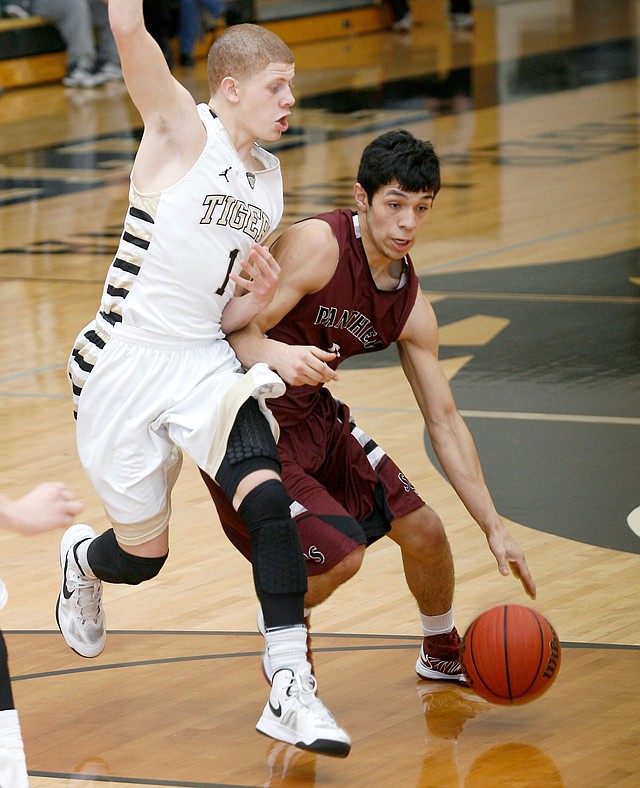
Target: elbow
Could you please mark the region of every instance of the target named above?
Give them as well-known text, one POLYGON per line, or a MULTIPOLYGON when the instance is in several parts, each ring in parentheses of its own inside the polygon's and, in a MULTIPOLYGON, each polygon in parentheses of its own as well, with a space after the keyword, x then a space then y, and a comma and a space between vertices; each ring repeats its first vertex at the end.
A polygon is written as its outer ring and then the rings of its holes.
POLYGON ((111 11, 111 4, 109 4, 109 24, 115 40, 119 49, 127 46, 130 41, 135 41, 145 29, 144 19, 141 11, 140 14, 128 13, 124 14, 111 11))

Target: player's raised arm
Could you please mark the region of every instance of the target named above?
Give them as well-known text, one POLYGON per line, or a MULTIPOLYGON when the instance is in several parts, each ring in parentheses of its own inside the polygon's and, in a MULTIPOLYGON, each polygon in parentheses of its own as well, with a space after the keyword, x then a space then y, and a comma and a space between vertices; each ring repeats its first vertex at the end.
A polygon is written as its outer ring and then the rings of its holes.
POLYGON ((199 119, 195 102, 189 91, 173 77, 160 47, 145 27, 141 0, 109 0, 108 5, 110 25, 117 45, 124 78, 128 91, 144 122, 144 134, 137 156, 134 170, 136 184, 142 191, 155 191, 173 184, 189 169, 199 154, 204 143, 205 131, 199 119))

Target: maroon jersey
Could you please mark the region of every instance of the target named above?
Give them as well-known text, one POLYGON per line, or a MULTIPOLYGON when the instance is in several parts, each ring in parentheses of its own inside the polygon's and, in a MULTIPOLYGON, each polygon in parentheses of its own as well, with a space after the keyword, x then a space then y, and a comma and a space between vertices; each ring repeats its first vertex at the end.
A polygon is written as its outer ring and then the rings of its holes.
MULTIPOLYGON (((282 464, 282 480, 292 500, 291 511, 296 522, 309 576, 321 574, 334 567, 359 544, 370 545, 389 531, 393 521, 422 507, 424 503, 406 476, 376 442, 355 424, 346 404, 334 399, 329 389, 319 386, 289 386, 283 396, 268 402, 282 429, 278 446, 282 464)), ((335 369, 345 359, 358 354, 382 350, 398 339, 415 303, 419 285, 411 260, 405 258, 399 287, 391 292, 378 289, 371 275, 357 227, 357 217, 350 210, 340 209, 316 216, 330 225, 338 242, 339 256, 335 272, 326 286, 316 293, 305 296, 268 334, 271 338, 290 344, 313 345, 340 353, 332 364, 335 369)), ((251 544, 245 526, 218 486, 204 475, 216 505, 223 528, 234 545, 250 560, 251 544)))
MULTIPOLYGON (((350 209, 339 209, 313 217, 327 222, 332 229, 339 247, 338 261, 334 274, 326 285, 316 293, 306 295, 268 334, 270 338, 292 345, 312 345, 338 354, 331 365, 334 369, 347 358, 360 354, 382 350, 398 339, 415 303, 419 284, 413 265, 409 257, 405 257, 399 288, 391 291, 378 289, 372 277, 360 236, 356 215, 350 209)), ((284 395, 268 403, 281 427, 285 428, 304 421, 316 406, 322 385, 288 386, 284 395)))

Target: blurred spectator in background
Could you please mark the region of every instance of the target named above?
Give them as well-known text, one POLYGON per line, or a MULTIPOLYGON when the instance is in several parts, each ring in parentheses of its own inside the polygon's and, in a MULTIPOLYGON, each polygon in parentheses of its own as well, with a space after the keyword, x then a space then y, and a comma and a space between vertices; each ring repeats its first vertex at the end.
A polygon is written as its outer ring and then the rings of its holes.
POLYGON ((171 40, 178 33, 177 11, 178 5, 171 0, 144 0, 143 5, 144 20, 146 28, 159 45, 170 68, 173 68, 174 62, 171 40))
POLYGON ((180 65, 185 66, 194 66, 194 60, 193 53, 197 40, 201 38, 205 28, 203 17, 203 11, 207 12, 214 21, 221 18, 227 10, 227 3, 223 0, 180 0, 180 21, 179 30, 180 52, 180 65))
POLYGON ((207 29, 204 20, 204 11, 210 17, 214 27, 217 20, 223 18, 226 26, 256 21, 253 0, 179 0, 179 22, 180 62, 181 66, 194 66, 193 54, 196 43, 207 29))
MULTIPOLYGON (((413 22, 410 6, 408 0, 385 0, 391 19, 391 29, 396 32, 408 32, 412 30, 413 22)), ((452 28, 457 29, 469 30, 473 28, 475 23, 472 15, 473 7, 473 0, 449 0, 448 4, 450 24, 452 28)))
POLYGON ((13 0, 9 2, 3 2, 3 15, 16 17, 41 16, 51 21, 58 31, 65 45, 67 58, 67 71, 63 81, 64 86, 72 87, 93 88, 111 80, 122 80, 122 74, 116 45, 109 25, 106 1, 100 0, 13 0))
POLYGON ((473 28, 475 24, 472 14, 473 8, 472 0, 449 0, 449 14, 452 27, 458 29, 469 30, 473 28))

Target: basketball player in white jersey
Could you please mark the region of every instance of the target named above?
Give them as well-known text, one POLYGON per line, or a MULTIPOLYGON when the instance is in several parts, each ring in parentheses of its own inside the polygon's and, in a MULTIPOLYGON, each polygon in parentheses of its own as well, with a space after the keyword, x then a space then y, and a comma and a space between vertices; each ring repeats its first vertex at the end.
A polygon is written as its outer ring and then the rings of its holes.
MULTIPOLYGON (((0 492, 0 528, 27 535, 31 535, 70 525, 83 506, 62 482, 46 482, 38 485, 20 498, 12 499, 0 492)), ((28 788, 28 777, 19 718, 14 703, 8 659, 8 653, 3 634, 0 629, 0 786, 14 788, 28 788)), ((0 578, 0 610, 6 604, 8 597, 7 589, 0 578)))
POLYGON ((258 363, 244 374, 220 327, 222 311, 233 295, 237 274, 243 269, 248 296, 235 300, 225 318, 231 328, 245 324, 272 299, 279 268, 261 242, 277 227, 284 206, 279 160, 256 144, 256 140, 275 141, 287 130, 293 99, 294 60, 289 48, 273 33, 253 24, 229 27, 214 42, 207 61, 211 95, 209 103, 197 105, 188 91, 173 78, 160 49, 143 24, 142 0, 109 0, 109 15, 127 87, 145 125, 132 171, 128 208, 118 249, 108 272, 97 316, 78 336, 68 367, 77 411, 77 444, 80 459, 113 526, 99 536, 87 525, 76 525, 64 535, 61 546, 62 586, 56 610, 59 627, 68 645, 82 656, 94 657, 104 649, 106 634, 101 595, 102 582, 137 584, 158 575, 168 555, 171 494, 185 452, 222 487, 252 536, 255 590, 265 613, 269 654, 276 667, 271 694, 256 727, 263 733, 312 751, 343 757, 349 753, 351 741, 316 695, 316 682, 307 659, 303 600, 307 585, 303 555, 282 482, 274 434, 277 428, 263 400, 283 393, 285 384, 266 365, 258 363))

